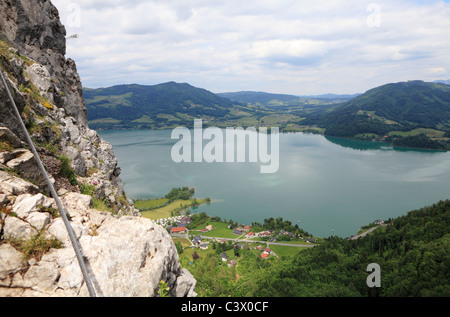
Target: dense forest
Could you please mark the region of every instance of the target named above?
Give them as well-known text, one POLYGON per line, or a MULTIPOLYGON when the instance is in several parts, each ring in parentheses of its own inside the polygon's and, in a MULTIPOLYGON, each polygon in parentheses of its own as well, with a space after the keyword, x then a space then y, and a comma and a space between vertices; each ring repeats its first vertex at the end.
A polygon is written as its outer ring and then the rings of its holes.
POLYGON ((450 144, 433 140, 424 134, 419 134, 419 135, 403 137, 404 138, 397 138, 393 140, 392 144, 399 147, 418 148, 423 148, 437 150, 446 150, 450 148, 450 144))
POLYGON ((186 187, 183 187, 179 188, 174 188, 164 197, 170 201, 174 201, 179 199, 184 200, 188 200, 192 198, 192 197, 195 193, 195 189, 193 188, 186 187))
POLYGON ((411 212, 407 215, 390 221, 389 225, 384 228, 380 228, 370 235, 357 240, 346 240, 334 237, 330 238, 325 244, 303 252, 293 259, 271 268, 269 273, 263 278, 258 279, 256 296, 270 296, 275 294, 279 296, 367 296, 374 295, 373 290, 369 289, 366 284, 367 273, 366 268, 369 263, 378 263, 382 269, 382 287, 376 295, 383 296, 450 296, 450 215, 450 201, 444 201, 434 205, 411 212))
POLYGON ((388 219, 387 226, 379 228, 371 234, 357 240, 348 240, 332 236, 324 243, 314 248, 301 251, 295 256, 268 261, 252 255, 250 250, 242 250, 238 267, 227 268, 220 264, 216 257, 211 255, 189 268, 198 281, 198 287, 204 296, 286 297, 338 297, 342 296, 361 297, 375 296, 386 297, 423 297, 450 296, 450 201, 446 200, 425 208, 410 212, 406 215, 395 219, 388 219), (368 275, 367 266, 372 263, 378 263, 381 268, 381 288, 368 288, 366 282, 368 275))

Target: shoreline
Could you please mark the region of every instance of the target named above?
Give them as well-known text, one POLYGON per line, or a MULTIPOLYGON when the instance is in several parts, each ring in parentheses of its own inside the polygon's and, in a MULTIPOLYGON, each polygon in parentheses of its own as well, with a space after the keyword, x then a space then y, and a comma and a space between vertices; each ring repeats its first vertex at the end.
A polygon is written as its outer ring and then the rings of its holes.
MULTIPOLYGON (((206 204, 210 203, 210 199, 208 202, 207 198, 199 199, 193 198, 188 200, 177 199, 152 208, 146 209, 140 209, 136 207, 139 211, 142 217, 148 218, 152 220, 164 219, 170 217, 181 215, 188 209, 197 207, 206 204), (151 217, 154 215, 155 217, 151 217)), ((161 200, 161 198, 155 198, 157 199, 138 200, 141 202, 148 202, 161 200)))
MULTIPOLYGON (((395 151, 399 151, 412 150, 410 151, 450 152, 450 149, 438 149, 423 147, 402 146, 394 145, 393 141, 389 141, 384 138, 378 139, 367 139, 351 137, 337 136, 329 135, 324 132, 318 131, 322 128, 314 127, 305 127, 306 128, 298 129, 292 129, 283 127, 279 127, 280 129, 279 134, 294 134, 298 133, 305 134, 320 135, 320 136, 353 141, 360 142, 375 143, 377 142, 386 144, 386 146, 390 146, 395 151)), ((175 125, 173 126, 162 127, 158 128, 154 127, 149 129, 147 128, 128 128, 96 129, 100 133, 116 132, 125 131, 171 131, 180 126, 175 125)), ((209 126, 206 123, 203 128, 205 129, 209 127, 216 127, 220 129, 225 129, 227 126, 218 124, 209 126)), ((258 125, 257 128, 261 127, 265 127, 269 128, 276 126, 268 125, 266 126, 258 125)), ((253 126, 241 125, 245 129, 253 126)), ((189 129, 193 129, 193 127, 186 127, 189 129)), ((233 125, 232 127, 238 127, 233 125)))

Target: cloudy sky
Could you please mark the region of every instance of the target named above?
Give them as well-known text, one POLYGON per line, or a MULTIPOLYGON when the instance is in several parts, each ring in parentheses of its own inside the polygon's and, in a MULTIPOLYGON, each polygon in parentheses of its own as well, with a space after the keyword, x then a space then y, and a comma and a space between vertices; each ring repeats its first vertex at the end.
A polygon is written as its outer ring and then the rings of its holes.
POLYGON ((341 0, 79 0, 53 0, 69 35, 77 34, 78 38, 68 39, 67 56, 75 60, 84 86, 94 88, 133 83, 151 85, 170 81, 183 82, 218 93, 244 90, 301 95, 329 93, 360 93, 386 83, 418 79, 428 81, 450 78, 450 0, 393 0, 385 1, 341 0))

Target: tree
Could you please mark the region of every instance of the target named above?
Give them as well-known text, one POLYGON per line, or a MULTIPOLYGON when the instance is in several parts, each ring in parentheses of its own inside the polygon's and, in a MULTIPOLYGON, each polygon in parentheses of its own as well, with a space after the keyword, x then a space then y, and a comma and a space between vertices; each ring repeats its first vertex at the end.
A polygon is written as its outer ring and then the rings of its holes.
POLYGON ((239 249, 240 249, 238 245, 237 244, 234 248, 234 253, 235 257, 240 257, 239 249))
POLYGON ((183 252, 183 248, 180 241, 177 241, 175 244, 178 254, 181 255, 183 252))
POLYGON ((192 255, 194 261, 195 261, 200 258, 200 257, 196 251, 194 251, 194 253, 192 255))

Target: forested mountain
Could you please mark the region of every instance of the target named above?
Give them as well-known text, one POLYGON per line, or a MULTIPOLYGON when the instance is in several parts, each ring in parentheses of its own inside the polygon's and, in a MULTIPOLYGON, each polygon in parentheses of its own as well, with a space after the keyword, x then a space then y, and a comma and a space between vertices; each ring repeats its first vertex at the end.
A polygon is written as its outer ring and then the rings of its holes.
POLYGON ((257 286, 256 296, 380 296, 393 297, 450 296, 450 277, 448 269, 450 265, 450 201, 442 201, 434 205, 413 211, 402 217, 391 220, 389 225, 357 240, 346 240, 334 237, 328 239, 327 243, 301 253, 296 257, 278 266, 274 266, 255 282, 257 286), (381 288, 377 290, 369 289, 366 284, 367 266, 372 263, 378 263, 381 268, 381 288))
POLYGON ((308 124, 316 124, 326 130, 326 135, 342 137, 376 139, 383 139, 394 142, 395 145, 443 149, 448 147, 448 138, 450 127, 450 86, 440 83, 428 83, 421 81, 411 81, 389 84, 372 89, 350 101, 343 104, 326 114, 309 118, 303 123, 308 124), (405 136, 410 138, 404 140, 405 136))
POLYGON ((108 128, 158 128, 168 126, 172 123, 180 124, 188 120, 192 125, 194 117, 209 117, 220 118, 230 113, 233 103, 228 99, 220 97, 204 89, 197 88, 185 83, 181 84, 172 82, 152 86, 132 85, 121 85, 112 87, 96 89, 84 89, 84 95, 88 111, 88 118, 90 126, 95 129, 108 128))
POLYGON ((450 297, 450 201, 446 200, 411 212, 406 215, 386 221, 387 226, 379 227, 367 236, 354 240, 332 237, 328 238, 325 242, 313 248, 307 248, 294 255, 268 260, 252 253, 252 249, 240 251, 237 268, 226 269, 218 263, 214 256, 204 256, 203 260, 189 267, 197 280, 197 288, 206 296, 269 297, 369 297, 373 296, 388 297, 450 297), (380 265, 381 288, 369 288, 367 284, 368 273, 367 266, 373 263, 380 265))

